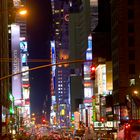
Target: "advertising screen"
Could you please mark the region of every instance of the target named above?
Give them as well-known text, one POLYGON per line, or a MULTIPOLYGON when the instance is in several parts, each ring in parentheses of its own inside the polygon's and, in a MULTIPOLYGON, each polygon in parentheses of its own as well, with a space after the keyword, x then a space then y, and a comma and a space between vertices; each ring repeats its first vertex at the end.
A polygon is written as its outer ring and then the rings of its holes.
POLYGON ((27 42, 25 41, 20 41, 20 48, 22 53, 28 52, 27 51, 27 42))
POLYGON ((21 54, 21 57, 22 63, 27 63, 27 54, 21 54))
POLYGON ((88 36, 88 50, 92 50, 92 36, 90 36, 92 35, 88 36))
POLYGON ((106 65, 104 64, 100 65, 99 65, 96 70, 97 72, 97 78, 98 92, 100 94, 106 94, 106 65))
MULTIPOLYGON (((15 74, 21 71, 20 55, 20 49, 19 45, 20 41, 20 27, 18 25, 12 24, 11 27, 11 41, 12 57, 12 74, 15 74)), ((17 99, 21 99, 21 76, 22 75, 18 74, 12 77, 12 93, 14 97, 15 101, 15 105, 16 105, 16 101, 17 99)))
POLYGON ((63 116, 64 116, 66 112, 65 113, 66 105, 64 104, 60 104, 59 108, 60 110, 60 115, 63 116))
POLYGON ((86 60, 92 60, 92 52, 91 51, 87 51, 86 54, 86 60))
POLYGON ((22 113, 24 118, 26 118, 30 113, 30 106, 25 106, 23 107, 22 108, 22 113))
POLYGON ((29 99, 29 88, 23 88, 23 99, 29 99))
MULTIPOLYGON (((55 64, 56 62, 55 49, 55 41, 51 41, 51 54, 52 64, 55 64)), ((52 75, 55 76, 55 70, 56 66, 54 66, 56 65, 52 66, 52 75)))
MULTIPOLYGON (((28 71, 23 73, 22 74, 22 81, 24 82, 25 81, 29 81, 29 72, 28 71)), ((22 66, 22 71, 30 70, 29 69, 29 67, 27 66, 22 66)))
POLYGON ((85 88, 84 89, 84 97, 87 98, 91 98, 93 94, 93 88, 89 87, 85 88))

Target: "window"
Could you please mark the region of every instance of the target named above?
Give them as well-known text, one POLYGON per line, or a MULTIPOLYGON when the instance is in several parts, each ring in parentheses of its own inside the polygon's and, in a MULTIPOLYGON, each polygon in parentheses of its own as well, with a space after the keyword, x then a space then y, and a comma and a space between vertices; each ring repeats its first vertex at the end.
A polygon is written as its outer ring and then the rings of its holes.
POLYGON ((128 5, 130 5, 130 6, 134 4, 134 0, 128 0, 128 5))
POLYGON ((135 60, 135 51, 131 50, 130 52, 129 50, 129 60, 135 60))
POLYGON ((134 31, 134 24, 132 23, 128 23, 128 31, 129 33, 133 33, 134 31))
POLYGON ((134 47, 134 37, 133 36, 129 36, 128 39, 128 46, 130 47, 134 47))
POLYGON ((135 64, 130 64, 129 67, 129 74, 135 74, 135 64))
POLYGON ((132 9, 128 9, 128 18, 129 20, 134 19, 134 10, 132 9))

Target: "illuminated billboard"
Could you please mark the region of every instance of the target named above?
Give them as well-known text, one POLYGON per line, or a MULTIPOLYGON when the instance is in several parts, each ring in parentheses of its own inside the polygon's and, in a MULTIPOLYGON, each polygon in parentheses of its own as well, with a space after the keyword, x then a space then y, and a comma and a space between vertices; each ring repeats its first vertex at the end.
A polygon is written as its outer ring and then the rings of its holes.
POLYGON ((88 36, 88 47, 86 53, 86 60, 92 60, 92 36, 88 36))
POLYGON ((66 104, 60 104, 59 108, 60 110, 60 116, 64 116, 66 114, 65 109, 66 111, 66 104))
POLYGON ((106 84, 107 82, 106 87, 107 91, 112 91, 113 89, 113 79, 112 72, 113 74, 112 69, 112 62, 110 61, 111 62, 106 62, 106 70, 107 68, 106 75, 106 84))
POLYGON ((90 34, 88 37, 88 50, 92 50, 92 36, 90 34))
POLYGON ((15 7, 19 7, 21 4, 21 0, 13 0, 13 3, 15 7))
MULTIPOLYGON (((21 71, 20 55, 20 46, 19 48, 20 40, 20 29, 19 25, 13 24, 11 26, 11 42, 12 58, 12 74, 15 74, 21 71)), ((12 93, 14 97, 15 101, 15 105, 18 105, 18 103, 16 103, 16 99, 17 100, 22 98, 21 94, 22 96, 21 92, 22 94, 21 89, 21 74, 19 74, 12 77, 12 93)))
POLYGON ((28 52, 27 51, 27 41, 20 41, 20 48, 22 53, 28 52))
POLYGON ((26 70, 29 70, 29 67, 27 66, 22 66, 22 71, 28 71, 27 72, 22 73, 22 81, 29 81, 29 71, 26 70))
POLYGON ((29 88, 25 88, 21 89, 23 90, 23 99, 29 99, 29 95, 30 91, 29 93, 29 88))
POLYGON ((51 96, 52 102, 52 104, 55 104, 56 102, 56 96, 51 96))
POLYGON ((100 64, 102 65, 99 65, 96 69, 97 78, 96 78, 98 90, 99 95, 100 94, 104 94, 105 96, 106 92, 106 65, 104 64, 100 64))
POLYGON ((26 118, 30 113, 30 106, 28 105, 23 107, 22 106, 22 110, 23 118, 26 118))
POLYGON ((91 98, 93 94, 93 88, 91 87, 85 87, 84 90, 84 97, 87 98, 91 98))
POLYGON ((22 63, 27 63, 27 54, 23 54, 25 53, 21 54, 21 57, 22 63))
MULTIPOLYGON (((51 54, 52 64, 55 64, 56 62, 55 48, 55 41, 51 41, 51 54)), ((54 66, 56 65, 52 66, 52 75, 55 76, 55 70, 56 66, 54 66)))

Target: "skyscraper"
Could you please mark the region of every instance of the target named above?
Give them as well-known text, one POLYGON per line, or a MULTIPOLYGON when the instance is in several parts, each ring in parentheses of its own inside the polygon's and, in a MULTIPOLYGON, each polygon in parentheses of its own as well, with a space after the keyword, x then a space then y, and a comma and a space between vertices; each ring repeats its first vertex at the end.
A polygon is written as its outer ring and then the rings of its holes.
MULTIPOLYGON (((19 12, 16 12, 14 24, 11 25, 11 41, 12 59, 13 57, 12 66, 12 72, 15 73, 22 71, 25 71, 29 69, 28 63, 27 62, 28 52, 27 33, 26 25, 27 23, 26 18, 27 20, 27 14, 25 13, 26 14, 18 13, 21 11, 23 12, 24 11, 26 12, 27 10, 26 4, 26 0, 13 0, 13 4, 16 11, 19 11, 19 12), (18 30, 16 35, 14 34, 15 32, 15 28, 16 30, 18 26, 18 30), (16 70, 14 70, 15 68, 15 64, 16 66, 16 70), (14 53, 16 52, 17 54, 14 53)), ((28 122, 30 120, 28 120, 30 113, 30 91, 29 76, 29 72, 25 72, 20 75, 16 75, 12 77, 12 93, 14 97, 15 101, 14 102, 16 106, 20 106, 21 107, 20 114, 21 119, 24 118, 25 118, 24 122, 28 122)))
MULTIPOLYGON (((91 32, 90 11, 90 1, 88 0, 74 1, 70 5, 70 12, 69 29, 69 33, 70 43, 69 41, 70 47, 70 60, 91 60, 92 58, 91 53, 92 55, 92 40, 89 36, 91 32)), ((80 63, 73 64, 69 67, 71 67, 70 84, 71 104, 71 116, 75 114, 76 111, 79 111, 79 106, 81 105, 82 107, 81 112, 81 118, 83 118, 82 121, 85 120, 85 112, 83 111, 82 110, 84 110, 84 105, 86 106, 87 104, 87 106, 91 103, 87 103, 87 102, 92 95, 93 94, 92 87, 92 82, 88 76, 88 70, 90 66, 89 66, 91 63, 86 62, 82 64, 80 63), (83 106, 83 102, 85 103, 83 106)), ((77 126, 75 123, 75 128, 77 128, 77 126)), ((79 121, 81 120, 76 120, 79 121)))
MULTIPOLYGON (((51 43, 51 51, 52 63, 56 62, 57 63, 67 61, 69 57, 69 46, 68 31, 69 11, 69 4, 67 1, 63 1, 59 0, 57 1, 52 1, 52 5, 53 23, 53 31, 54 31, 53 35, 53 39, 51 43)), ((53 119, 57 118, 56 119, 60 126, 66 126, 69 122, 68 123, 69 117, 66 116, 69 116, 70 111, 69 92, 68 82, 69 74, 69 68, 67 64, 64 65, 58 65, 57 67, 53 66, 52 69, 52 82, 51 86, 52 96, 52 109, 51 111, 53 115, 52 116, 53 119)))
POLYGON ((91 31, 93 32, 96 27, 98 23, 98 0, 90 0, 90 11, 91 19, 90 17, 91 23, 91 31))
POLYGON ((121 112, 125 111, 128 113, 119 113, 121 121, 128 119, 140 119, 139 111, 140 105, 139 106, 140 96, 140 72, 140 54, 139 56, 140 48, 140 39, 139 41, 140 36, 139 31, 140 33, 140 20, 139 16, 140 12, 139 4, 140 6, 140 1, 136 0, 131 0, 115 1, 111 0, 111 21, 112 25, 111 31, 112 37, 111 35, 112 40, 111 44, 112 46, 112 51, 113 73, 113 92, 115 108, 116 114, 120 111, 121 112))

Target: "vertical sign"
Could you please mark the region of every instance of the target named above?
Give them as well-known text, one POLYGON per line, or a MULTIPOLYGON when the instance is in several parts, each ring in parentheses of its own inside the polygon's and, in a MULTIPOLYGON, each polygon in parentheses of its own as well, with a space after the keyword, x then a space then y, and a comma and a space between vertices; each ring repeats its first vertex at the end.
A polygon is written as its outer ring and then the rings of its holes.
MULTIPOLYGON (((21 71, 20 53, 20 45, 19 47, 20 41, 20 27, 18 25, 14 24, 12 24, 11 27, 11 42, 12 58, 12 74, 15 74, 21 71)), ((21 101, 20 102, 21 96, 21 74, 19 74, 12 77, 12 93, 14 97, 15 101, 15 105, 22 104, 20 103, 21 101)))
POLYGON ((92 120, 93 122, 96 121, 96 103, 95 105, 96 101, 96 96, 94 96, 96 95, 92 96, 92 105, 93 111, 92 120))

